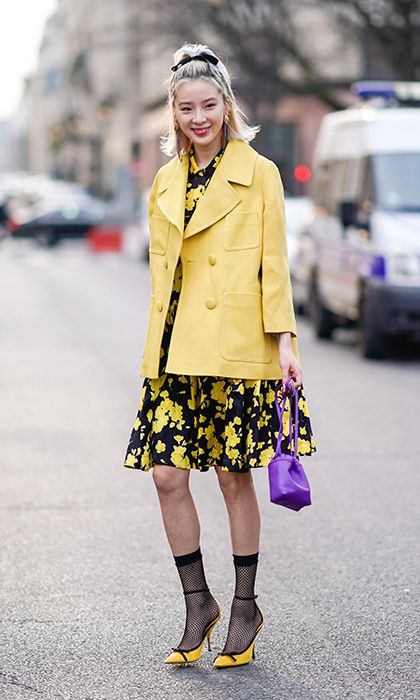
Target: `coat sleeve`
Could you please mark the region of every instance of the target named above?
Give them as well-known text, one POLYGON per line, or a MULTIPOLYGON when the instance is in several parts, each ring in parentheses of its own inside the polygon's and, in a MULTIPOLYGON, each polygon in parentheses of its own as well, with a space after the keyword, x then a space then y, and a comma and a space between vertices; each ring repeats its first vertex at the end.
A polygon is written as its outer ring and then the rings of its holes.
POLYGON ((292 294, 288 262, 285 226, 284 201, 283 187, 277 166, 272 161, 268 161, 265 168, 263 189, 264 194, 263 231, 262 271, 262 296, 264 329, 266 333, 274 333, 289 332, 296 337, 296 324, 292 298, 292 294))
POLYGON ((158 186, 159 178, 159 170, 155 176, 152 184, 149 196, 148 212, 149 222, 149 229, 150 227, 150 221, 154 211, 156 200, 158 186))

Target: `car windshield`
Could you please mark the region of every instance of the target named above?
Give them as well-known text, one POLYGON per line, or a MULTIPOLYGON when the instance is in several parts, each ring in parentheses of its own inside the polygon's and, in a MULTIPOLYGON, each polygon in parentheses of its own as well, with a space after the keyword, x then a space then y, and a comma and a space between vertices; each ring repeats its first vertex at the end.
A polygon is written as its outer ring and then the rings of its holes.
POLYGON ((380 154, 373 157, 373 163, 376 200, 379 207, 387 210, 404 211, 420 211, 420 153, 405 153, 399 154, 392 153, 388 154, 380 154))

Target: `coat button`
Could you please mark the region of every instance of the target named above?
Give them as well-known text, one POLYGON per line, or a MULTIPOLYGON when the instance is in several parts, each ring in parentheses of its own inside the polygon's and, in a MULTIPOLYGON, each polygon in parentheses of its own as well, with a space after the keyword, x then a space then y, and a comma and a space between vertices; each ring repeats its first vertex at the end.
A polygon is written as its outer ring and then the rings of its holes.
POLYGON ((206 307, 211 310, 215 308, 217 304, 215 299, 213 298, 208 298, 205 303, 206 307))
POLYGON ((167 269, 168 269, 168 262, 166 258, 163 261, 164 268, 167 269))
POLYGON ((158 312, 162 312, 163 308, 163 304, 159 299, 156 304, 156 307, 158 312))
POLYGON ((211 266, 214 266, 216 263, 216 257, 212 254, 211 253, 208 257, 208 261, 211 266))

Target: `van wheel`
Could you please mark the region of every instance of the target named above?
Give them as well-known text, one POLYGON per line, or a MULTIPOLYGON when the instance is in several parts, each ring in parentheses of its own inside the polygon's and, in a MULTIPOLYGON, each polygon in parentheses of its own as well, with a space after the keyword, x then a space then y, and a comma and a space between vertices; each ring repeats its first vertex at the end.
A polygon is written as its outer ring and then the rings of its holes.
POLYGON ((377 311, 367 297, 364 297, 360 305, 359 345, 362 355, 367 358, 372 359, 382 359, 385 355, 387 344, 387 337, 382 328, 378 320, 378 316, 377 311))
POLYGON ((316 280, 314 280, 311 289, 311 295, 309 301, 309 313, 316 336, 321 339, 331 339, 333 332, 336 326, 333 315, 322 303, 319 296, 316 280))

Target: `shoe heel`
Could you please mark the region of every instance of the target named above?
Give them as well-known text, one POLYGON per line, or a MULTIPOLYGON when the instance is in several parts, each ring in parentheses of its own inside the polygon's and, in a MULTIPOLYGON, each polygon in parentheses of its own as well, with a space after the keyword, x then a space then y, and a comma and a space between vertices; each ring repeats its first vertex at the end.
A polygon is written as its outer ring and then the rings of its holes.
POLYGON ((211 641, 211 636, 216 626, 220 619, 220 613, 219 615, 214 621, 212 625, 208 631, 206 638, 207 638, 208 650, 211 651, 211 644, 210 639, 211 641))

